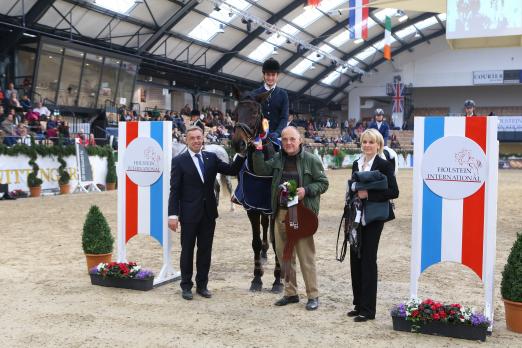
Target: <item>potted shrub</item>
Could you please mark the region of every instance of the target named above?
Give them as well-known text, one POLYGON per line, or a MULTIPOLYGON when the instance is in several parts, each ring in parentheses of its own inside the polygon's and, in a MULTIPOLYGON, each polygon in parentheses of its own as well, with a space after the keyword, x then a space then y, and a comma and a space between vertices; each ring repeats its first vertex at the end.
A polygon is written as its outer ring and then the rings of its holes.
POLYGON ((60 194, 68 194, 70 191, 70 187, 69 183, 70 179, 70 175, 66 169, 66 163, 64 159, 60 156, 58 158, 60 165, 58 169, 59 177, 60 194))
POLYGON ((92 205, 88 213, 83 228, 82 241, 82 245, 87 261, 87 269, 89 270, 100 263, 108 263, 111 261, 114 239, 111 233, 110 228, 104 216, 96 205, 92 205))
POLYGON ((153 288, 154 275, 152 271, 143 269, 134 262, 124 263, 111 262, 109 263, 101 263, 90 269, 89 273, 91 278, 91 284, 110 287, 114 287, 146 291, 153 288))
POLYGON ((417 300, 413 300, 394 306, 391 313, 394 330, 458 338, 486 341, 487 330, 490 324, 489 320, 482 313, 474 313, 471 309, 458 304, 444 304, 428 299, 421 302, 417 300))
POLYGON ((107 170, 108 168, 106 179, 106 189, 107 191, 114 190, 116 186, 117 178, 116 168, 112 151, 108 154, 107 161, 107 170))
POLYGON ((27 179, 28 186, 30 190, 30 197, 39 197, 41 194, 41 186, 43 182, 38 176, 39 168, 38 164, 36 162, 37 157, 37 153, 35 149, 35 144, 34 137, 31 136, 31 145, 28 153, 29 159, 29 164, 32 168, 32 172, 29 173, 27 179))
POLYGON ((511 250, 506 264, 502 273, 501 292, 505 307, 505 315, 507 328, 512 331, 522 333, 522 234, 518 234, 515 242, 511 250))

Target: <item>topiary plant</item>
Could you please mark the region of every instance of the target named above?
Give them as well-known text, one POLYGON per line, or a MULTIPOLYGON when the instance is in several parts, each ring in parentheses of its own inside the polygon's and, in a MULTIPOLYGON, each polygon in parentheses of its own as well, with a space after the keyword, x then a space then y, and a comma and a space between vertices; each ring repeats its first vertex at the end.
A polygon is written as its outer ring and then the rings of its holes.
POLYGON ((28 187, 40 187, 43 183, 42 179, 38 178, 39 167, 37 163, 36 162, 37 157, 37 153, 35 149, 35 141, 33 136, 31 136, 31 146, 27 154, 29 157, 29 164, 32 168, 32 172, 28 174, 27 180, 28 184, 28 187))
POLYGON ((88 213, 83 227, 82 242, 82 246, 85 254, 107 254, 113 252, 113 247, 114 239, 111 233, 110 228, 104 216, 97 206, 92 205, 88 213))
POLYGON ((522 302, 522 234, 518 234, 515 242, 512 247, 506 264, 502 273, 501 292, 503 299, 515 302, 522 302))
POLYGON ((106 177, 106 183, 116 183, 117 179, 116 169, 114 160, 114 156, 112 152, 110 152, 107 157, 107 169, 108 169, 106 177))

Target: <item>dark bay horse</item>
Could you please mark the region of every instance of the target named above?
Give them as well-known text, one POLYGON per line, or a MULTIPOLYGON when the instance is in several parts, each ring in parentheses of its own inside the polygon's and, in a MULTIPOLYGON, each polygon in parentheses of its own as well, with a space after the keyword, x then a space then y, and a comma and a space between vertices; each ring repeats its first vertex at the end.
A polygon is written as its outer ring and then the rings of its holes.
MULTIPOLYGON (((251 283, 250 291, 262 291, 262 277, 264 273, 263 264, 266 259, 266 253, 268 249, 268 241, 267 234, 269 226, 273 232, 273 224, 271 216, 270 198, 271 194, 271 177, 258 177, 253 173, 252 156, 254 149, 252 142, 263 130, 263 117, 260 104, 268 97, 268 92, 255 97, 248 94, 243 95, 234 87, 234 96, 239 101, 234 114, 235 127, 232 136, 232 145, 237 153, 247 153, 247 160, 239 176, 239 183, 235 195, 236 200, 245 207, 252 229, 252 246, 254 253, 254 277, 251 283), (261 239, 261 227, 263 231, 263 239, 261 239)), ((281 271, 279 261, 275 255, 274 280, 271 291, 278 293, 284 289, 281 280, 281 271)), ((272 146, 264 146, 265 161, 275 154, 272 146)), ((271 239, 273 250, 276 251, 272 232, 271 239)))

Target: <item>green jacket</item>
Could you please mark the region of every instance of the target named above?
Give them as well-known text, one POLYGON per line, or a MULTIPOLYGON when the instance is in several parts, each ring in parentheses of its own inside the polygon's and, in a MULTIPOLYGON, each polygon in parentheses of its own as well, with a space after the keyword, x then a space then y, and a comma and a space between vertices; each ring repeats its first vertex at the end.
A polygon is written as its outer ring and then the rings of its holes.
MULTIPOLYGON (((328 179, 325 174, 323 166, 319 158, 313 154, 302 149, 297 158, 297 166, 299 178, 298 187, 305 187, 305 192, 304 205, 313 211, 318 215, 320 204, 320 195, 328 189, 329 184, 328 179)), ((253 168, 256 175, 272 176, 271 196, 272 198, 272 208, 275 214, 279 206, 278 199, 278 187, 281 180, 286 155, 282 150, 269 160, 265 161, 264 160, 262 151, 255 151, 253 155, 253 168)))

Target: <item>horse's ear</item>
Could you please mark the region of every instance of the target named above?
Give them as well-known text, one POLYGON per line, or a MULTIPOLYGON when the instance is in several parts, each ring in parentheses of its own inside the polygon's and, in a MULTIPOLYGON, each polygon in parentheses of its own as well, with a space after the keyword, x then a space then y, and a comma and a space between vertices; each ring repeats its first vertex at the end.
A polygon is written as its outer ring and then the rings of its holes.
POLYGON ((255 100, 259 103, 261 104, 262 103, 267 99, 270 94, 270 91, 266 91, 266 92, 260 94, 255 97, 255 100))
POLYGON ((241 93, 239 89, 238 89, 236 85, 233 85, 232 88, 232 92, 233 96, 236 100, 240 100, 241 98, 241 93))

